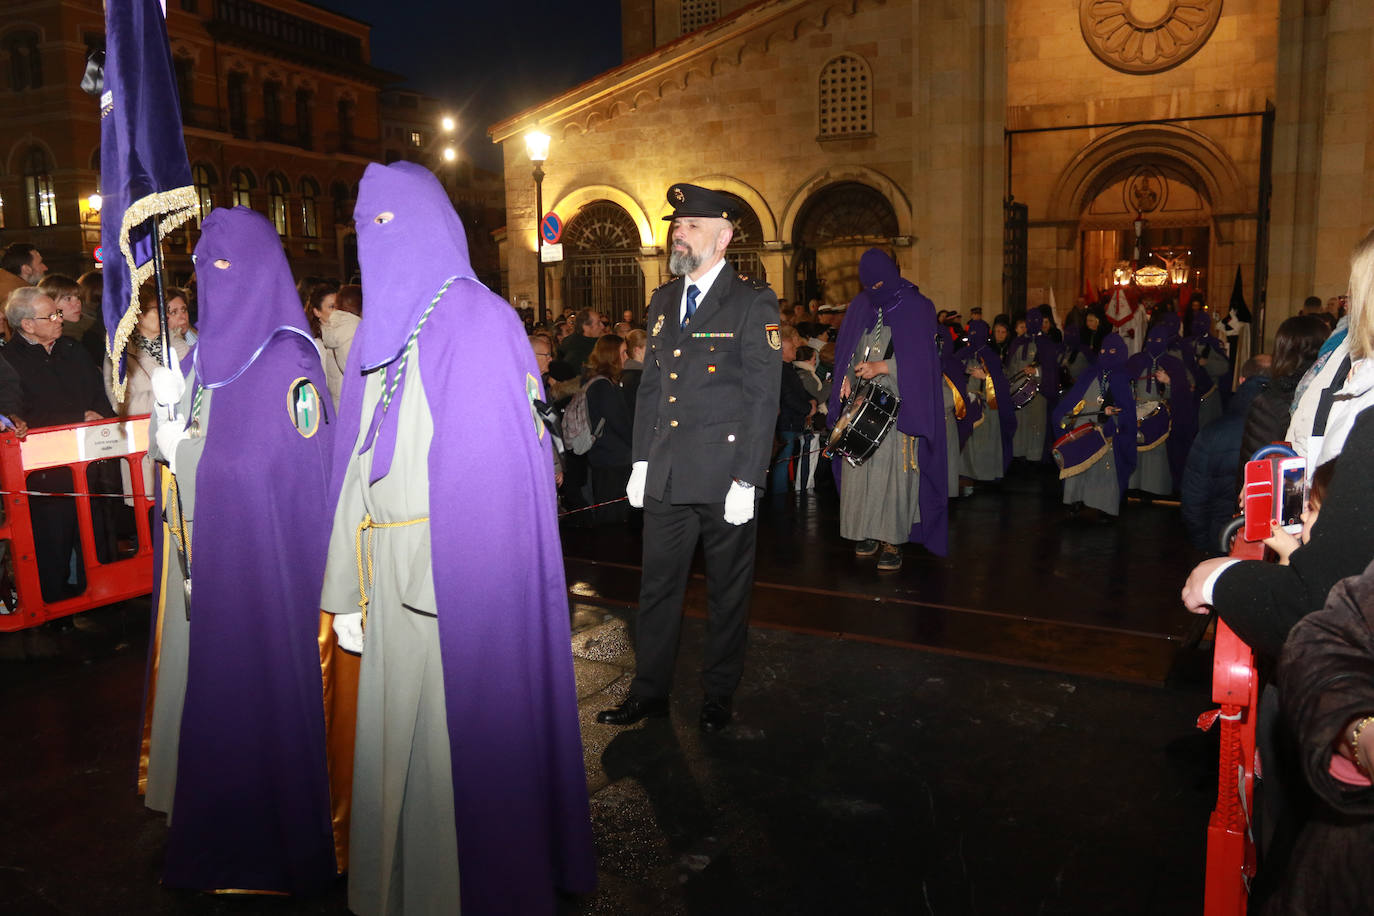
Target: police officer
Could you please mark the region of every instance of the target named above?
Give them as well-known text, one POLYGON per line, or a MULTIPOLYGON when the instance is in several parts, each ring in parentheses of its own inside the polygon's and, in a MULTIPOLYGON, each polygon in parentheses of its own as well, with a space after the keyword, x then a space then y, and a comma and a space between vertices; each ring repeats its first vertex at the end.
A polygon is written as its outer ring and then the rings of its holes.
POLYGON ((705 695, 699 719, 703 731, 719 731, 732 721, 732 696, 742 674, 755 557, 756 505, 766 478, 779 400, 781 346, 777 297, 766 285, 737 274, 723 257, 733 234, 734 202, 722 193, 688 184, 676 184, 668 190, 672 224, 669 269, 677 278, 653 292, 647 312, 648 350, 638 396, 633 437, 633 467, 626 493, 632 506, 644 508, 643 565, 636 640, 636 676, 622 704, 598 713, 598 722, 625 726, 649 716, 666 716, 689 566, 699 537, 703 543, 707 576, 709 624, 700 678, 705 695))

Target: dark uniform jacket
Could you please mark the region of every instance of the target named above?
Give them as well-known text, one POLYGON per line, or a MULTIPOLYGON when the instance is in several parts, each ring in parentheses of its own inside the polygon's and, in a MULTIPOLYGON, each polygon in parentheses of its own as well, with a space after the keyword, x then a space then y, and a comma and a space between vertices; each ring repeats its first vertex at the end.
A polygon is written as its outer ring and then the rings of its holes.
POLYGON ((653 292, 647 313, 649 335, 643 374, 637 398, 632 457, 648 461, 646 495, 662 500, 671 478, 671 503, 722 503, 734 478, 761 488, 765 484, 779 402, 781 348, 778 304, 775 294, 765 284, 739 276, 727 262, 720 271, 686 328, 678 329, 684 279, 676 279, 653 292))

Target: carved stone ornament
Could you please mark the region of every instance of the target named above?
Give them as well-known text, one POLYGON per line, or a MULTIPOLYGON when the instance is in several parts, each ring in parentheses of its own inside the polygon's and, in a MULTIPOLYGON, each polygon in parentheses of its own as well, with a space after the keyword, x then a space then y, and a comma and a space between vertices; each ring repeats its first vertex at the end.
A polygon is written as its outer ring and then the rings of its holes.
POLYGON ((1160 72, 1181 64, 1199 50, 1207 41, 1220 18, 1223 0, 1079 0, 1081 30, 1085 43, 1100 60, 1112 68, 1128 73, 1143 74, 1160 72))

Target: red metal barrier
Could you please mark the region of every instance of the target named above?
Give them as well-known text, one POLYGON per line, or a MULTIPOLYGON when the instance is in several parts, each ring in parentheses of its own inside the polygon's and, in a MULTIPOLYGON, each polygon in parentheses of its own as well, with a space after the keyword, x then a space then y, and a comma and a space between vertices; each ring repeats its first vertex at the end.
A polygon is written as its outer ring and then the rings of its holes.
POLYGON ((11 430, 0 433, 0 481, 4 510, 0 525, 0 546, 8 545, 8 557, 0 556, 0 600, 8 613, 0 613, 0 632, 14 631, 151 592, 153 555, 148 509, 152 504, 144 486, 142 461, 147 448, 148 416, 144 415, 124 419, 104 420, 31 430, 22 442, 11 430), (71 467, 78 528, 78 548, 84 566, 86 585, 83 593, 49 603, 43 600, 39 584, 27 482, 28 475, 36 470, 71 467), (131 553, 102 562, 98 559, 92 505, 96 500, 123 505, 133 502, 134 544, 131 553), (91 495, 87 469, 95 461, 117 459, 125 468, 123 493, 91 495))
MULTIPOLYGON (((1246 916, 1249 881, 1255 875, 1256 857, 1251 825, 1254 808, 1254 778, 1257 767, 1256 726, 1259 687, 1252 650, 1218 617, 1214 647, 1212 698, 1220 707, 1199 717, 1198 726, 1205 730, 1220 721, 1220 749, 1217 802, 1208 824, 1204 908, 1205 916, 1246 916)), ((1237 559, 1263 560, 1265 548, 1262 542, 1247 543, 1239 534, 1233 543, 1230 556, 1237 559)))

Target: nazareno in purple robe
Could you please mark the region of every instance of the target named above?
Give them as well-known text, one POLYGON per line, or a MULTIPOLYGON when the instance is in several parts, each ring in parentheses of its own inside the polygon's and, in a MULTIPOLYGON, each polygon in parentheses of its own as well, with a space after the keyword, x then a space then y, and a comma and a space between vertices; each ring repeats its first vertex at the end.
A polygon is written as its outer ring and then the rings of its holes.
POLYGON ((958 435, 960 450, 964 446, 981 416, 983 411, 981 402, 969 400, 968 391, 968 379, 963 362, 953 350, 954 343, 945 334, 936 333, 936 342, 940 352, 940 360, 945 384, 951 388, 963 402, 965 410, 962 419, 958 416, 956 403, 955 424, 958 435))
POLYGON ((329 530, 327 507, 333 428, 319 415, 293 410, 292 394, 303 380, 314 386, 317 405, 329 404, 320 358, 311 341, 279 237, 262 214, 240 207, 214 210, 204 222, 196 252, 200 299, 200 337, 187 384, 213 390, 196 480, 187 683, 181 726, 174 805, 167 843, 164 884, 177 887, 308 893, 322 891, 336 876, 328 783, 318 631, 319 597, 329 530))
MULTIPOLYGON (((1111 417, 1083 416, 1069 424, 1070 429, 1079 422, 1091 421, 1110 425, 1113 431, 1113 454, 1120 495, 1126 493, 1127 484, 1137 464, 1135 403, 1126 366, 1128 357, 1126 344, 1119 334, 1111 333, 1104 338, 1096 361, 1091 370, 1085 370, 1069 391, 1063 395, 1051 412, 1047 439, 1051 443, 1066 432, 1064 420, 1077 406, 1094 380, 1099 380, 1103 396, 1110 399, 1112 406, 1120 408, 1120 413, 1111 417)), ((1080 414, 1098 413, 1099 405, 1085 404, 1080 414)))
MULTIPOLYGON (((895 428, 918 441, 920 519, 911 530, 910 541, 923 544, 931 552, 944 557, 948 549, 948 488, 942 371, 934 336, 938 330, 933 303, 913 284, 901 277, 893 259, 876 247, 865 252, 860 261, 860 279, 866 288, 849 305, 836 342, 835 365, 838 376, 846 372, 859 341, 875 325, 879 308, 885 325, 892 329, 899 395, 902 399, 895 428)), ((827 415, 838 419, 841 410, 840 385, 833 385, 827 415)), ((843 459, 830 462, 836 481, 840 486, 843 459)))
POLYGON ((469 261, 464 228, 437 179, 420 165, 368 165, 355 209, 365 306, 345 374, 329 518, 363 421, 373 430, 373 481, 386 475, 398 435, 395 410, 362 419, 363 371, 397 372, 407 341, 435 294, 449 277, 458 277, 423 323, 417 352, 434 431, 429 453, 431 558, 439 625, 452 770, 462 907, 473 912, 553 913, 556 888, 584 894, 595 888, 596 870, 570 646, 570 624, 548 437, 533 411, 531 397, 544 398, 528 338, 513 308, 477 281, 469 261))
POLYGON ((975 319, 969 323, 967 331, 968 344, 956 353, 969 366, 984 368, 989 375, 998 404, 997 416, 1001 429, 1001 437, 1003 445, 1003 473, 1009 468, 1013 457, 1013 442, 1017 421, 1010 397, 1009 383, 1001 360, 990 341, 990 328, 982 319, 975 319))
POLYGON ((1163 370, 1170 378, 1170 396, 1168 400, 1171 417, 1170 435, 1165 444, 1169 459, 1170 471, 1176 486, 1181 482, 1189 449, 1196 432, 1196 403, 1189 385, 1188 372, 1182 361, 1167 352, 1171 335, 1170 329, 1161 324, 1151 328, 1141 351, 1128 358, 1126 369, 1128 377, 1133 381, 1151 377, 1145 381, 1146 391, 1158 398, 1159 384, 1152 379, 1155 369, 1163 370))

